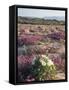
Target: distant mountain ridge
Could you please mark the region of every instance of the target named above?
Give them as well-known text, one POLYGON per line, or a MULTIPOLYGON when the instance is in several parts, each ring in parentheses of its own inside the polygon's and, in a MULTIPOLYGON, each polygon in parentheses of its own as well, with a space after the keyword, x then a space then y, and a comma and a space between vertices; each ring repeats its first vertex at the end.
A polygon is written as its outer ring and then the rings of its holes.
POLYGON ((51 20, 64 21, 65 21, 65 17, 63 16, 47 16, 40 18, 42 17, 28 17, 22 16, 24 17, 20 16, 18 17, 26 18, 31 20, 32 19, 40 19, 51 20))
POLYGON ((18 16, 18 23, 27 24, 39 24, 43 25, 41 24, 48 25, 52 25, 50 24, 57 25, 64 25, 65 23, 65 21, 63 20, 60 19, 62 18, 52 17, 47 18, 49 17, 42 18, 30 17, 24 17, 18 16), (58 19, 58 20, 57 21, 57 19, 58 19))
POLYGON ((61 21, 65 21, 65 17, 63 16, 50 16, 48 17, 44 17, 45 21, 47 19, 51 20, 55 20, 54 19, 59 21, 63 20, 61 21))

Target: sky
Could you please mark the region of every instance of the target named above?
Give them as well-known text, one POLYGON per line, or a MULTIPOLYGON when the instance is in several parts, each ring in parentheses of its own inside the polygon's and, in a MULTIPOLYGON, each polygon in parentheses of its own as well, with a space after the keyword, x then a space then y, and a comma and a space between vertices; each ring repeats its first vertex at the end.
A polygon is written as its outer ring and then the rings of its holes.
POLYGON ((61 18, 61 16, 65 17, 65 11, 57 10, 48 10, 44 9, 46 10, 39 9, 35 9, 23 8, 18 8, 18 16, 33 17, 37 17, 42 18, 52 16, 50 17, 55 16, 60 16, 61 18))

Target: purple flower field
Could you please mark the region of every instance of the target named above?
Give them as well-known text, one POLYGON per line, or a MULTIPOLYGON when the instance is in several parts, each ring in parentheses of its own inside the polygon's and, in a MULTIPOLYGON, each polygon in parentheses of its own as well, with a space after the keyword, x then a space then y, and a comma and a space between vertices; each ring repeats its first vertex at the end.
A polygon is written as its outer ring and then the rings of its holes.
POLYGON ((42 25, 22 24, 18 23, 18 58, 17 56, 18 60, 18 81, 23 82, 39 81, 50 80, 54 80, 65 79, 65 32, 64 28, 65 30, 65 25, 42 25))

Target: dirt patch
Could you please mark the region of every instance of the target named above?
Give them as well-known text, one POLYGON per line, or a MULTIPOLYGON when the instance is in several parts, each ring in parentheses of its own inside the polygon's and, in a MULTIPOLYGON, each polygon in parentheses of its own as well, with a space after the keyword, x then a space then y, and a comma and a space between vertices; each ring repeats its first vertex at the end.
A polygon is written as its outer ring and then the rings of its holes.
POLYGON ((65 74, 63 73, 57 73, 56 77, 57 81, 59 79, 65 79, 65 74))

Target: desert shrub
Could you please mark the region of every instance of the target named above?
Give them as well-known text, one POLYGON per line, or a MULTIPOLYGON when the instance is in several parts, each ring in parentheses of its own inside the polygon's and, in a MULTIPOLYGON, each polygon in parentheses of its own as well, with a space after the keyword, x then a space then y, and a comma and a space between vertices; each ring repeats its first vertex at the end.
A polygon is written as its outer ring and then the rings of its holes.
MULTIPOLYGON (((18 80, 23 82, 24 81, 28 80, 27 79, 27 77, 31 76, 31 80, 32 78, 31 70, 33 61, 35 57, 36 56, 30 55, 32 56, 28 55, 23 56, 25 55, 20 55, 22 56, 18 56, 18 80)), ((29 78, 28 77, 28 79, 29 79, 29 78)))
POLYGON ((55 40, 65 39, 63 38, 65 37, 64 34, 58 33, 51 33, 53 34, 48 34, 47 36, 52 39, 55 40))
POLYGON ((39 57, 37 61, 36 59, 32 72, 33 70, 33 74, 37 77, 34 79, 42 81, 45 80, 50 80, 55 79, 56 71, 55 65, 53 63, 46 55, 41 55, 40 59, 39 57), (34 70, 34 68, 35 68, 35 69, 34 70))

